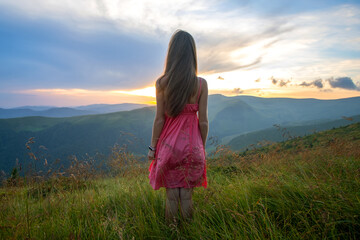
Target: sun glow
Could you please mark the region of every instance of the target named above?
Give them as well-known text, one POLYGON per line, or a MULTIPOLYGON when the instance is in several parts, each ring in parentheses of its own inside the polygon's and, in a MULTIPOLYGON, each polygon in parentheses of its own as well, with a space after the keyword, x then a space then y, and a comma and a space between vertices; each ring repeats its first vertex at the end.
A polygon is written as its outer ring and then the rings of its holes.
POLYGON ((156 96, 155 91, 156 93, 155 87, 146 87, 144 88, 132 90, 99 90, 77 89, 32 89, 28 90, 18 91, 20 93, 30 93, 49 94, 60 95, 81 96, 98 95, 102 94, 107 95, 133 95, 147 97, 151 97, 155 98, 156 96))
POLYGON ((154 97, 155 99, 156 95, 156 92, 155 87, 144 87, 146 88, 131 90, 130 91, 118 90, 113 91, 111 92, 118 93, 127 94, 141 96, 154 97))
POLYGON ((148 87, 141 89, 137 89, 128 91, 124 90, 100 90, 78 89, 30 89, 17 91, 13 93, 26 95, 30 94, 36 98, 38 102, 36 104, 42 105, 40 104, 43 103, 44 99, 48 99, 53 105, 64 106, 64 105, 71 106, 91 104, 100 103, 108 104, 131 103, 135 103, 152 105, 156 104, 155 99, 155 87, 148 87))

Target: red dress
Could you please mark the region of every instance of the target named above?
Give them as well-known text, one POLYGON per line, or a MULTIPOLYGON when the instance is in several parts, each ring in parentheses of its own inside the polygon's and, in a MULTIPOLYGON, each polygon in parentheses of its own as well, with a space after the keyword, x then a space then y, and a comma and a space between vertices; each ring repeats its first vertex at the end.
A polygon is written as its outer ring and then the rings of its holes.
MULTIPOLYGON (((155 159, 151 163, 149 170, 150 172, 149 177, 151 186, 156 190, 161 187, 172 188, 190 188, 204 186, 202 187, 207 188, 206 167, 205 153, 199 127, 199 122, 197 114, 199 107, 198 103, 197 104, 186 104, 182 112, 175 117, 170 117, 165 114, 165 122, 156 147, 155 159)), ((197 101, 198 102, 200 97, 202 79, 200 79, 197 101)))

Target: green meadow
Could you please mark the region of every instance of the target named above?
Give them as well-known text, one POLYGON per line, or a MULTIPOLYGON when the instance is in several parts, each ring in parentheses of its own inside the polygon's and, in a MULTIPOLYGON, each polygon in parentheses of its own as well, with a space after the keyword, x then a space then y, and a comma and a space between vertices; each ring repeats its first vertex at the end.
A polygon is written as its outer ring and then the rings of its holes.
MULTIPOLYGON (((137 162, 135 156, 120 150, 109 159, 112 171, 97 173, 88 161, 74 162, 67 170, 54 172, 49 175, 30 173, 24 178, 13 172, 12 177, 5 179, 0 190, 0 239, 201 239, 360 239, 360 123, 345 126, 303 137, 293 137, 287 141, 241 152, 234 152, 225 146, 218 146, 214 152, 208 154, 208 189, 196 188, 193 196, 195 211, 194 219, 190 222, 183 221, 180 216, 176 223, 167 225, 164 219, 165 197, 165 190, 153 191, 148 182, 148 163, 137 162)), ((31 155, 28 161, 44 161, 31 155)))

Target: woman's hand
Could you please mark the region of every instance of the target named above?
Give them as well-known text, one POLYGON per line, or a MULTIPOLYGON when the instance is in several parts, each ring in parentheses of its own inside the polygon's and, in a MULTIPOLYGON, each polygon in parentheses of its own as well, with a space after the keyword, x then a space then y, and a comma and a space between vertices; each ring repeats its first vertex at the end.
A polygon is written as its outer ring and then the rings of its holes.
POLYGON ((155 159, 155 151, 149 150, 148 153, 148 158, 150 161, 155 159))

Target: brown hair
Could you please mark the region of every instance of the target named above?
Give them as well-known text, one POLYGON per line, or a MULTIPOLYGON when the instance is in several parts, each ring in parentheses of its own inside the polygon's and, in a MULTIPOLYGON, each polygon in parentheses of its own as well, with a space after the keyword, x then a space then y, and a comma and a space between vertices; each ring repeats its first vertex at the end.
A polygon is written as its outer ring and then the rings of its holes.
POLYGON ((178 29, 173 35, 169 43, 164 74, 159 79, 159 84, 162 79, 166 79, 165 83, 160 84, 160 90, 165 90, 165 106, 166 112, 169 116, 174 117, 180 113, 193 95, 196 94, 197 86, 197 61, 195 41, 189 33, 178 29))

